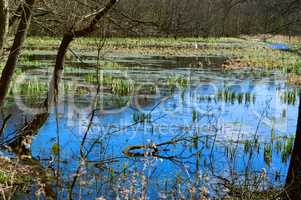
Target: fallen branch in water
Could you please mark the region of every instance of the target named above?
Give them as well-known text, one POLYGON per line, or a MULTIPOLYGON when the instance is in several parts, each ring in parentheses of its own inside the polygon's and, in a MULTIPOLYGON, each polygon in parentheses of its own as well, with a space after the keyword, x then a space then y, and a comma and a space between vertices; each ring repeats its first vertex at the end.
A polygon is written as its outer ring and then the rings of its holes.
MULTIPOLYGON (((160 149, 157 148, 160 147, 168 145, 175 145, 180 142, 185 141, 191 141, 192 137, 191 138, 184 137, 186 138, 181 138, 172 140, 158 144, 153 143, 144 145, 138 145, 128 146, 124 151, 123 149, 123 154, 124 154, 129 157, 140 157, 151 156, 159 158, 167 159, 171 159, 177 157, 175 156, 162 156, 158 153, 160 153, 160 149), (144 150, 144 152, 133 152, 136 150, 144 150), (147 151, 148 150, 150 151, 147 151)), ((166 149, 162 150, 165 151, 166 151, 166 149)))

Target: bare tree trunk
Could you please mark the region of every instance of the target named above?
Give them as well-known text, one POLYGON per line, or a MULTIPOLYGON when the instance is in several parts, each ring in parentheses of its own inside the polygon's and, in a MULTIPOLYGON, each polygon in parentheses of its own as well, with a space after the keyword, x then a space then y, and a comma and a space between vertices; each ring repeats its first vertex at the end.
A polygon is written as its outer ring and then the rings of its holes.
MULTIPOLYGON (((88 34, 94 31, 96 23, 103 17, 118 0, 111 0, 109 4, 104 8, 97 12, 90 24, 86 27, 78 31, 70 31, 65 34, 59 48, 56 60, 55 68, 53 74, 52 80, 49 86, 48 96, 43 105, 40 105, 44 107, 42 108, 52 105, 57 99, 59 83, 63 72, 64 62, 65 55, 70 44, 76 36, 83 36, 88 34)), ((45 109, 45 113, 37 114, 21 131, 19 138, 15 138, 14 141, 9 141, 9 146, 18 148, 22 151, 26 152, 22 146, 22 139, 28 136, 32 136, 37 133, 40 128, 47 121, 48 117, 48 108, 45 109)))
POLYGON ((35 0, 26 0, 24 4, 21 18, 15 37, 8 59, 2 73, 0 81, 0 107, 2 106, 5 98, 10 86, 11 80, 15 70, 19 55, 20 55, 23 44, 27 34, 28 29, 30 24, 32 13, 32 8, 35 2, 35 0))
POLYGON ((8 0, 0 0, 0 54, 1 56, 2 52, 6 37, 8 29, 9 21, 9 13, 8 4, 8 0))
POLYGON ((58 90, 59 82, 61 78, 63 72, 64 66, 64 61, 65 55, 71 42, 77 37, 81 37, 86 36, 93 32, 95 29, 97 24, 108 12, 119 0, 110 0, 107 5, 103 8, 94 13, 87 15, 89 16, 93 16, 93 17, 88 25, 87 25, 82 28, 77 30, 73 30, 69 31, 64 34, 63 39, 60 45, 56 59, 56 62, 53 74, 53 77, 49 87, 48 98, 48 106, 50 106, 56 99, 58 94, 58 90))
MULTIPOLYGON (((49 106, 53 104, 57 97, 59 84, 63 71, 64 61, 65 55, 70 44, 76 36, 75 33, 70 31, 65 34, 59 48, 56 60, 55 68, 53 74, 52 80, 49 86, 48 96, 44 103, 43 102, 42 108, 45 108, 45 113, 37 114, 26 126, 21 129, 21 133, 19 134, 18 138, 14 138, 13 140, 8 142, 10 147, 17 148, 18 152, 22 151, 26 152, 26 149, 22 145, 22 140, 26 137, 35 135, 38 131, 48 119, 48 112, 49 106)), ((94 17, 94 18, 88 26, 82 29, 77 32, 77 36, 83 36, 90 33, 94 30, 96 24, 110 9, 118 0, 111 0, 109 4, 105 8, 100 10, 94 17)))
MULTIPOLYGON (((71 42, 77 37, 81 36, 85 36, 93 32, 95 29, 97 22, 102 19, 103 16, 112 8, 114 4, 118 2, 118 0, 110 0, 110 2, 102 9, 95 13, 93 18, 89 24, 83 28, 79 30, 73 31, 69 31, 63 35, 63 39, 60 45, 56 59, 56 62, 53 74, 52 80, 49 86, 48 96, 43 106, 52 106, 53 102, 57 102, 58 90, 60 80, 63 72, 64 66, 65 55, 71 42)), ((28 150, 22 144, 22 140, 27 137, 31 137, 38 132, 38 131, 43 125, 47 120, 49 115, 47 111, 43 114, 36 115, 34 119, 23 128, 21 135, 16 138, 13 142, 10 142, 9 146, 16 152, 21 155, 24 154, 28 154, 28 150)), ((69 199, 72 199, 72 190, 69 194, 69 199)))
POLYGON ((300 92, 299 99, 299 106, 298 117, 296 134, 294 146, 292 154, 289 168, 286 180, 286 199, 294 200, 298 200, 301 199, 301 190, 300 192, 301 186, 301 94, 300 92))
POLYGON ((72 34, 66 33, 63 37, 63 39, 60 45, 56 59, 56 61, 52 79, 50 84, 49 87, 48 95, 47 100, 48 106, 51 106, 53 102, 57 100, 56 97, 57 99, 59 84, 63 71, 65 56, 66 53, 71 42, 73 41, 74 37, 72 34))

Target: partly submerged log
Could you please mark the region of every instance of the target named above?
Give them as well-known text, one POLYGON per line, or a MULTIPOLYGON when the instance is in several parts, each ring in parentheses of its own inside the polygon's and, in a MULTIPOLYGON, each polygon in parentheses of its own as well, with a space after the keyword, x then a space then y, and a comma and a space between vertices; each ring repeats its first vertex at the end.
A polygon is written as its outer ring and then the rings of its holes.
POLYGON ((129 157, 142 157, 151 156, 159 158, 168 159, 172 159, 176 157, 177 156, 163 156, 159 154, 162 152, 164 152, 169 151, 169 150, 165 148, 163 149, 159 149, 159 147, 161 147, 171 145, 175 145, 183 141, 190 141, 189 138, 178 138, 180 139, 176 139, 165 142, 158 144, 153 143, 144 145, 137 145, 129 146, 125 149, 123 150, 123 154, 129 157), (136 150, 141 150, 141 152, 140 152, 136 150))
POLYGON ((129 157, 137 157, 154 156, 155 158, 156 154, 157 156, 158 150, 155 144, 151 144, 149 145, 142 145, 130 146, 128 147, 124 150, 123 151, 124 154, 129 157), (135 152, 135 150, 141 150, 144 152, 135 152))

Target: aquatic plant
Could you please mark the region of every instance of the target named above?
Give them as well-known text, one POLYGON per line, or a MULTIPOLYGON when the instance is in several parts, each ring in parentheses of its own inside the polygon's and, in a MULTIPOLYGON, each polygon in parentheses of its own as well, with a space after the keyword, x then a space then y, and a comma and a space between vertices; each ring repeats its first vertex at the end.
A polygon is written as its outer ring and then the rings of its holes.
POLYGON ((167 78, 167 84, 168 88, 172 91, 177 88, 181 89, 185 89, 189 86, 190 82, 190 80, 189 79, 185 77, 176 76, 172 76, 167 78))
POLYGON ((272 160, 272 145, 270 144, 265 144, 264 147, 264 159, 265 163, 269 166, 272 160))
POLYGON ((293 150, 294 140, 295 142, 295 137, 293 136, 285 136, 283 137, 275 137, 274 142, 273 141, 276 153, 277 152, 278 155, 279 153, 281 157, 281 161, 284 163, 286 163, 291 155, 293 150))
POLYGON ((293 149, 294 142, 295 138, 293 137, 288 137, 287 139, 286 137, 282 148, 281 154, 282 162, 287 162, 288 160, 288 159, 292 153, 293 149))
POLYGON ((244 93, 239 93, 231 92, 227 94, 227 91, 225 91, 224 95, 221 96, 224 97, 220 100, 225 100, 223 101, 227 102, 229 101, 229 97, 230 95, 230 99, 231 103, 235 102, 235 100, 240 104, 246 104, 255 103, 256 96, 251 94, 251 93, 248 92, 244 93))
POLYGON ((192 115, 192 121, 195 122, 196 122, 197 118, 198 118, 198 114, 197 111, 193 110, 192 115))
POLYGON ((277 140, 275 144, 275 148, 277 153, 280 153, 282 150, 282 144, 281 140, 277 140))
POLYGON ((252 147, 252 142, 249 140, 245 140, 244 143, 244 151, 245 153, 249 153, 252 147))
POLYGON ((41 82, 36 79, 32 80, 29 80, 29 81, 18 86, 17 90, 23 95, 41 95, 45 93, 48 89, 48 85, 45 83, 41 82))
POLYGON ((98 80, 99 80, 98 77, 91 73, 87 73, 89 74, 84 75, 84 78, 87 83, 96 84, 97 84, 98 80))
POLYGON ((135 112, 132 116, 134 122, 137 123, 147 123, 151 122, 152 116, 150 113, 145 113, 135 112))
POLYGON ((217 94, 214 96, 202 96, 197 98, 201 101, 213 102, 211 101, 218 102, 222 102, 234 104, 236 103, 241 104, 248 104, 252 103, 254 104, 256 100, 256 98, 255 94, 247 93, 249 92, 244 93, 238 92, 233 92, 227 89, 223 90, 218 90, 217 94))
POLYGON ((128 96, 134 92, 134 85, 133 81, 129 80, 118 79, 114 79, 112 83, 112 90, 113 94, 120 96, 128 96))
POLYGON ((37 79, 38 78, 32 78, 32 79, 22 82, 24 83, 18 84, 12 84, 13 90, 11 88, 9 95, 13 95, 13 93, 19 95, 20 98, 22 98, 24 103, 29 105, 33 105, 40 101, 47 93, 48 89, 48 85, 47 83, 37 79))
POLYGON ((286 104, 291 105, 295 105, 297 100, 298 94, 298 90, 287 90, 289 91, 285 91, 280 97, 281 97, 281 101, 286 104))
MULTIPOLYGON (((106 42, 106 48, 108 51, 112 50, 117 51, 120 53, 126 53, 131 52, 136 55, 150 55, 173 56, 221 56, 229 58, 231 62, 225 67, 231 69, 233 68, 240 69, 245 67, 269 69, 278 69, 282 70, 286 73, 299 73, 301 59, 300 57, 289 52, 279 51, 268 48, 257 40, 253 39, 247 40, 232 38, 179 38, 175 40, 172 38, 156 38, 148 37, 146 38, 108 38, 106 42), (195 48, 196 42, 199 48, 195 48), (202 47, 202 51, 198 50, 202 47)), ((58 45, 59 39, 47 37, 29 37, 27 43, 25 53, 32 54, 33 50, 40 50, 38 49, 53 51, 58 45)), ((91 52, 96 55, 97 47, 95 43, 95 38, 91 37, 92 38, 82 38, 77 40, 72 43, 71 48, 74 49, 85 50, 91 52)), ((106 63, 100 65, 103 66, 116 66, 116 64, 106 63)))
POLYGON ((275 135, 275 131, 274 124, 271 130, 271 142, 273 142, 274 141, 276 136, 275 135))

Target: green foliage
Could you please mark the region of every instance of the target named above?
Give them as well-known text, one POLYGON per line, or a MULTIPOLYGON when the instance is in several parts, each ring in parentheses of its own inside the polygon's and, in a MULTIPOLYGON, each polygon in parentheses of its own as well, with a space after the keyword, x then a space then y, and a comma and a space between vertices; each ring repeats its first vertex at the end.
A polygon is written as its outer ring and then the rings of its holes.
POLYGON ((11 86, 14 90, 11 89, 10 91, 10 95, 12 95, 13 90, 14 92, 14 93, 19 95, 23 100, 24 103, 30 105, 35 105, 41 101, 46 95, 48 90, 48 86, 46 82, 43 82, 37 79, 37 78, 34 78, 27 80, 18 85, 13 83, 11 86))
POLYGON ((10 182, 10 176, 9 178, 10 175, 5 172, 1 170, 0 171, 0 184, 6 184, 10 182))
POLYGON ((120 96, 128 96, 134 92, 134 85, 133 81, 129 80, 118 79, 114 79, 112 83, 112 90, 113 94, 120 96))

